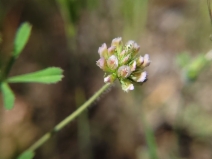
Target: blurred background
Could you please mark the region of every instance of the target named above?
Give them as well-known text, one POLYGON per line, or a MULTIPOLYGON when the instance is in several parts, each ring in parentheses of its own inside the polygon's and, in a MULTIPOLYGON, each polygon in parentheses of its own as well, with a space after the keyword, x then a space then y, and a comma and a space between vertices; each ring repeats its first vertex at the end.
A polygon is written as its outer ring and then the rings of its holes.
POLYGON ((151 65, 147 68, 149 80, 143 86, 137 86, 134 91, 127 93, 122 91, 119 83, 104 95, 76 120, 65 128, 40 148, 36 152, 35 159, 212 159, 212 100, 211 95, 212 85, 211 81, 212 75, 212 69, 210 65, 202 62, 196 64, 200 55, 211 59, 211 43, 209 37, 212 31, 206 0, 44 0, 0 0, 0 49, 2 57, 7 60, 13 48, 13 41, 17 28, 22 22, 27 21, 31 23, 33 27, 29 41, 23 52, 17 60, 12 69, 10 76, 32 72, 51 66, 61 67, 64 71, 65 78, 59 83, 54 85, 32 84, 12 84, 11 86, 16 96, 15 106, 13 110, 7 112, 3 107, 1 97, 0 116, 0 159, 14 159, 23 151, 63 119, 75 110, 103 85, 103 72, 95 65, 99 57, 97 50, 105 42, 109 46, 113 38, 122 37, 124 42, 135 40, 141 47, 140 52, 143 56, 146 52, 150 55, 151 65), (194 65, 196 66, 191 79, 188 73, 190 68, 194 65))

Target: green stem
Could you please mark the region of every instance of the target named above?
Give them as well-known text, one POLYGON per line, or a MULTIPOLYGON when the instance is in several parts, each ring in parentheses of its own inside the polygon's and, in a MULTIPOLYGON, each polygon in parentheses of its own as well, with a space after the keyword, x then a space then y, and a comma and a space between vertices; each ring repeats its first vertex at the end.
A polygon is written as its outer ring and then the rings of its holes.
POLYGON ((5 67, 1 67, 1 71, 0 74, 1 72, 0 77, 0 83, 6 79, 15 61, 15 57, 14 56, 10 57, 10 58, 5 67))
POLYGON ((110 84, 106 84, 101 88, 87 101, 82 105, 74 112, 67 117, 53 128, 53 130, 47 133, 37 141, 30 147, 25 151, 23 152, 30 151, 34 151, 41 146, 56 133, 59 131, 71 122, 77 117, 85 110, 104 92, 112 85, 110 84))
POLYGON ((144 128, 145 139, 147 143, 148 147, 148 151, 150 159, 158 159, 157 152, 157 145, 155 139, 154 133, 153 131, 148 124, 146 120, 146 116, 142 113, 142 120, 144 128))

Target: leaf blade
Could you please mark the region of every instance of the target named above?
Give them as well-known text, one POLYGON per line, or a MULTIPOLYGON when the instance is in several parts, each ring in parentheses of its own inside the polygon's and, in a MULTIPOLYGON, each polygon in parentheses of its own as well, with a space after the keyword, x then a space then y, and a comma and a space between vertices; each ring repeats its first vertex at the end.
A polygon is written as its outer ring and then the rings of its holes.
POLYGON ((19 82, 23 83, 30 82, 40 83, 49 84, 59 82, 63 77, 62 73, 63 71, 62 69, 55 67, 49 67, 49 68, 31 73, 26 74, 13 77, 9 78, 7 81, 10 83, 15 83, 19 82))
POLYGON ((23 153, 17 158, 20 159, 33 159, 34 155, 35 155, 33 151, 27 151, 23 153))
POLYGON ((7 83, 3 82, 1 85, 1 89, 3 97, 3 101, 5 109, 10 110, 14 107, 15 96, 7 83))
POLYGON ((17 58, 25 46, 29 38, 31 32, 31 28, 32 28, 30 24, 27 22, 26 22, 22 24, 21 25, 18 29, 16 33, 16 34, 14 42, 14 50, 13 55, 16 59, 17 58))

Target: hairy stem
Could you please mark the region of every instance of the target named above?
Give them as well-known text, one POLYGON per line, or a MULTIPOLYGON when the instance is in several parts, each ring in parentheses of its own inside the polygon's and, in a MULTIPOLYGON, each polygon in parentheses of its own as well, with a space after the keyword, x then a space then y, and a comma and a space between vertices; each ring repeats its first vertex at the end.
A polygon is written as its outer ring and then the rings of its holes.
POLYGON ((71 122, 77 117, 85 110, 104 92, 112 85, 110 84, 106 84, 101 88, 88 100, 82 105, 74 112, 67 117, 54 127, 53 130, 47 133, 38 140, 30 147, 25 151, 23 152, 30 151, 34 151, 41 146, 56 133, 59 131, 71 122))

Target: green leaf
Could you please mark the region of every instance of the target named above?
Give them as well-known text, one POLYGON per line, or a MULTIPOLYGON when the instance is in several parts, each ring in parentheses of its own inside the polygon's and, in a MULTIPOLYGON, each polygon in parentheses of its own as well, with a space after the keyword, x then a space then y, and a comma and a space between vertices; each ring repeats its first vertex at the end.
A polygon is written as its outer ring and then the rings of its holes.
POLYGON ((13 108, 15 99, 15 97, 12 91, 8 85, 7 83, 2 83, 1 85, 1 89, 3 97, 4 107, 9 110, 13 108))
POLYGON ((32 159, 34 156, 35 155, 33 151, 27 151, 23 153, 17 158, 20 159, 32 159))
POLYGON ((11 83, 15 83, 19 82, 23 83, 24 82, 29 82, 44 83, 46 84, 55 83, 61 80, 63 77, 62 73, 63 71, 62 69, 55 67, 51 67, 40 71, 35 72, 26 74, 13 77, 9 78, 7 81, 11 83))
POLYGON ((14 50, 13 54, 15 58, 17 58, 25 46, 29 38, 31 31, 31 25, 28 23, 26 22, 22 24, 18 29, 16 33, 14 44, 14 50))

